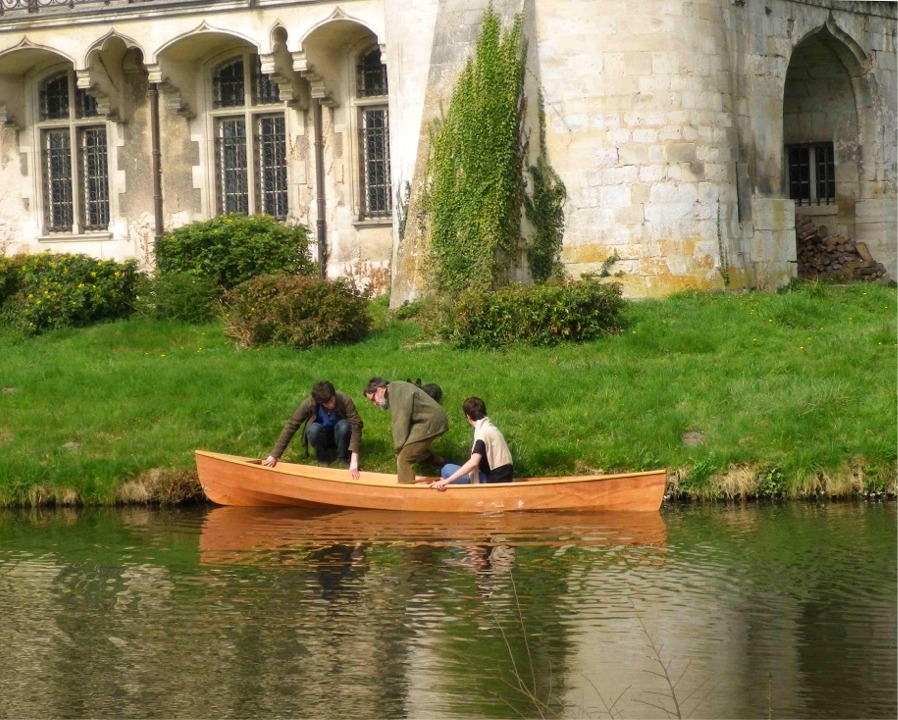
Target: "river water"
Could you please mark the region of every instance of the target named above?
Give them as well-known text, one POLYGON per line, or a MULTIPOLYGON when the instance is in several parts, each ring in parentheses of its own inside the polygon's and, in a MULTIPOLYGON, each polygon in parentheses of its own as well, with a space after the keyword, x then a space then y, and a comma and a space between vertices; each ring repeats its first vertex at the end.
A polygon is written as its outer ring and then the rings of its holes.
POLYGON ((772 505, 665 507, 660 514, 610 515, 509 514, 482 518, 361 512, 319 514, 289 509, 186 507, 0 511, 0 717, 11 718, 896 718, 896 596, 896 507, 893 502, 772 505))

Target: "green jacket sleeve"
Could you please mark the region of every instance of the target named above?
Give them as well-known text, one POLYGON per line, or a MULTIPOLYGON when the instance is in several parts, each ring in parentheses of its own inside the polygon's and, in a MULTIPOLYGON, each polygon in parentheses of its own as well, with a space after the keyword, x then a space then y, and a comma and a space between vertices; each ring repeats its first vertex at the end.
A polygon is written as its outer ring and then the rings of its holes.
POLYGON ((389 409, 391 416, 391 422, 394 452, 398 454, 407 442, 412 425, 413 397, 406 386, 411 386, 407 383, 397 382, 390 382, 389 387, 389 409))
POLYGON ((446 432, 448 428, 448 420, 442 407, 419 387, 410 383, 399 381, 389 383, 389 403, 391 415, 394 451, 398 453, 405 445, 436 437, 446 432))

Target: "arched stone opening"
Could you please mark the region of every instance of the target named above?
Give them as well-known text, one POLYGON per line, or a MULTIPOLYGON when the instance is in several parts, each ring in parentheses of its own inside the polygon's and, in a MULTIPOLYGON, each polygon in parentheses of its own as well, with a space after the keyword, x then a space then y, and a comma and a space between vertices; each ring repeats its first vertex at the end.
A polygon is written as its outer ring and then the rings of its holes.
MULTIPOLYGON (((291 198, 286 150, 294 122, 293 113, 287 110, 294 100, 292 70, 270 48, 229 30, 204 24, 193 32, 181 36, 161 47, 149 69, 149 81, 157 84, 166 101, 159 121, 164 142, 161 152, 165 181, 165 212, 169 217, 168 226, 227 212, 264 213, 283 219, 290 215, 296 199, 291 198)), ((284 43, 284 32, 272 32, 275 42, 284 43)))
POLYGON ((122 120, 127 90, 123 81, 132 60, 140 51, 112 33, 89 49, 81 59, 25 42, 0 58, 6 72, 0 81, 0 98, 3 129, 0 138, 0 152, 12 147, 21 159, 18 164, 6 163, 2 175, 20 174, 20 180, 11 186, 20 188, 20 203, 9 203, 4 210, 3 224, 10 234, 25 244, 40 243, 47 249, 67 248, 71 242, 100 243, 121 238, 127 232, 115 220, 123 215, 118 193, 112 193, 110 180, 121 159, 118 125, 122 120))
POLYGON ((31 44, 26 41, 15 48, 1 54, 0 58, 4 71, 0 77, 0 125, 11 130, 16 130, 26 126, 30 120, 31 110, 28 106, 27 84, 29 79, 39 73, 45 68, 65 62, 74 69, 74 60, 51 49, 31 44))
POLYGON ((830 277, 842 280, 881 277, 886 269, 874 258, 880 243, 874 242, 871 247, 858 234, 857 217, 871 198, 871 180, 877 176, 876 168, 882 164, 882 150, 876 143, 872 79, 865 74, 863 54, 855 43, 829 23, 797 44, 790 61, 785 81, 783 106, 784 178, 785 195, 795 202, 797 275, 801 278, 830 277))
POLYGON ((329 275, 351 274, 369 282, 381 283, 392 248, 393 216, 393 196, 390 147, 389 98, 386 60, 381 42, 375 31, 362 22, 337 12, 306 33, 296 54, 294 66, 308 82, 313 106, 311 110, 316 179, 314 201, 309 205, 316 242, 320 239, 319 256, 329 275))

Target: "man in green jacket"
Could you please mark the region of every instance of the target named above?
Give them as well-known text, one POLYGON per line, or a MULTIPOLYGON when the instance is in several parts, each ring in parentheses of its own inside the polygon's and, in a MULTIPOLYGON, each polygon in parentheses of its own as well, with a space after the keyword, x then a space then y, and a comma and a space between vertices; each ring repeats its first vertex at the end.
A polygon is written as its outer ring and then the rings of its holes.
POLYGON ((414 463, 430 458, 430 447, 433 441, 448 430, 448 419, 442 407, 420 387, 409 382, 397 381, 389 382, 378 376, 368 382, 364 392, 366 398, 382 409, 390 410, 394 451, 396 455, 398 482, 404 484, 415 483, 414 463))
POLYGON ((285 425, 280 436, 270 454, 261 464, 270 467, 275 466, 296 432, 303 426, 302 443, 308 456, 308 445, 312 446, 319 464, 329 465, 334 450, 338 461, 347 462, 352 479, 359 479, 359 456, 363 423, 351 398, 343 393, 337 391, 329 381, 320 381, 312 387, 311 396, 302 403, 285 425))

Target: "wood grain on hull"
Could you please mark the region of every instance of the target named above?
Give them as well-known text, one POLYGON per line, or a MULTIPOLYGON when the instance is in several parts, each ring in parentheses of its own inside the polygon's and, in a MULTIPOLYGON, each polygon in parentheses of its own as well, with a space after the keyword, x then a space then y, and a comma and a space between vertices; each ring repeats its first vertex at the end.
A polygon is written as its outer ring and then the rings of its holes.
POLYGON ((661 507, 666 479, 666 469, 618 475, 533 478, 512 483, 451 486, 446 492, 435 491, 426 484, 399 485, 394 474, 363 472, 357 481, 349 479, 346 470, 282 463, 273 468, 264 467, 257 461, 235 456, 196 450, 197 468, 201 484, 208 498, 217 504, 248 506, 283 505, 319 508, 347 508, 425 512, 475 513, 547 510, 585 511, 656 511, 661 507))

